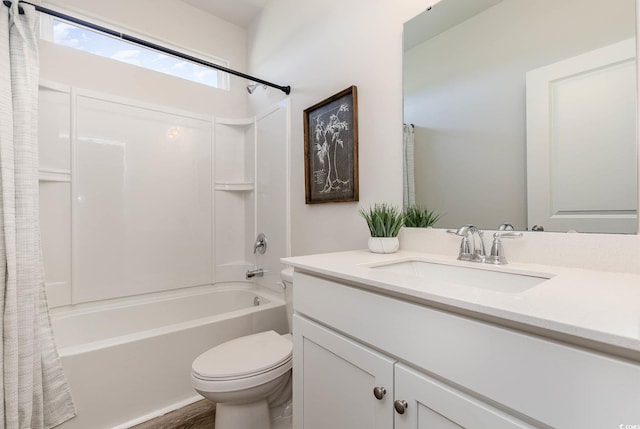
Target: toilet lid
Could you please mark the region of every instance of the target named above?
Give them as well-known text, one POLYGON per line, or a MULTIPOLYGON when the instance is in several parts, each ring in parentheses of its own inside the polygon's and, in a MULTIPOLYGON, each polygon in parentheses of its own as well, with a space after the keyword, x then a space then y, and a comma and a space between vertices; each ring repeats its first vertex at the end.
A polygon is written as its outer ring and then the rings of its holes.
POLYGON ((241 378, 264 372, 281 365, 292 357, 292 341, 271 330, 234 339, 212 348, 195 359, 192 366, 193 372, 202 378, 216 379, 241 378))

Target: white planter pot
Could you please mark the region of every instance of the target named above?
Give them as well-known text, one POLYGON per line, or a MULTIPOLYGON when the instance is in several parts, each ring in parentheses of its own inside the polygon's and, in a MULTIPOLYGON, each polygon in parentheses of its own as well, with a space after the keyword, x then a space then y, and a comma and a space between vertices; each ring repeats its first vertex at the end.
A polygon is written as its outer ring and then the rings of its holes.
POLYGON ((368 247, 371 252, 376 253, 395 253, 399 248, 399 242, 398 237, 370 237, 368 241, 368 247))

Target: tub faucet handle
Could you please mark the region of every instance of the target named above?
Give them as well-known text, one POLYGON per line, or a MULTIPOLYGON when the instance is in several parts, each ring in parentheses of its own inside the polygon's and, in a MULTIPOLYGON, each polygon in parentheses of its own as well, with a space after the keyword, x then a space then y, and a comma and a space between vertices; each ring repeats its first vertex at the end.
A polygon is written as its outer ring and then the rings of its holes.
POLYGON ((267 242, 266 237, 264 233, 259 233, 254 243, 254 247, 253 252, 255 255, 256 253, 265 254, 267 249, 267 242))

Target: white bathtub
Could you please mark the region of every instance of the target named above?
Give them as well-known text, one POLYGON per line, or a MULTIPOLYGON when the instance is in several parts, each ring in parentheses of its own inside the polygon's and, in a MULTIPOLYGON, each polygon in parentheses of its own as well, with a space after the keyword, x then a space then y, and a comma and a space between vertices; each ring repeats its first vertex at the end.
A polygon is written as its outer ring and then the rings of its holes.
POLYGON ((201 399, 190 386, 191 364, 194 358, 211 347, 233 338, 270 329, 284 334, 288 330, 283 297, 268 289, 245 283, 230 283, 144 297, 123 299, 108 303, 88 304, 72 309, 52 309, 52 321, 59 351, 78 411, 78 416, 59 427, 65 429, 126 428, 201 399), (254 305, 257 296, 261 305, 254 305))

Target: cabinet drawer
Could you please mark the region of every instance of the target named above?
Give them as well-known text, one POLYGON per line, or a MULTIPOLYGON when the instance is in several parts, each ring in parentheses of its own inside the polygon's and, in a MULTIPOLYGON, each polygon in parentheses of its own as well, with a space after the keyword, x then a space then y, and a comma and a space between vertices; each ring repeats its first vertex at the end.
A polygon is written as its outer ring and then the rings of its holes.
POLYGON ((295 272, 294 307, 296 311, 368 344, 414 366, 465 388, 477 395, 488 398, 551 427, 564 428, 574 427, 595 428, 618 427, 622 424, 640 424, 640 365, 539 338, 508 329, 363 290, 306 274, 295 272))

